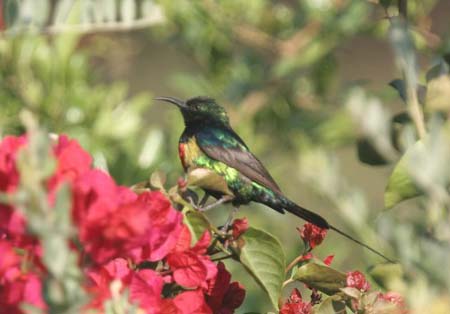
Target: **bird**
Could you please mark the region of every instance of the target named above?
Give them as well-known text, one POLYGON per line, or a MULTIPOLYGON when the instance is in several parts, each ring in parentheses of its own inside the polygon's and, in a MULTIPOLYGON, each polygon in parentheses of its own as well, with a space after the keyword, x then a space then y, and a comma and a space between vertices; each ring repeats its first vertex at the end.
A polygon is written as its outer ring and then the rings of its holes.
POLYGON ((240 206, 254 202, 263 204, 280 213, 288 212, 323 229, 330 229, 371 251, 389 262, 394 262, 381 253, 364 243, 358 240, 331 224, 324 218, 318 214, 297 204, 286 196, 259 159, 251 152, 249 148, 239 135, 232 129, 226 110, 212 98, 204 96, 196 96, 185 101, 174 97, 156 97, 155 100, 171 103, 179 108, 183 117, 185 128, 179 140, 178 151, 183 169, 187 174, 200 173, 208 179, 198 181, 196 185, 205 191, 205 195, 199 203, 199 210, 208 210, 224 203, 231 203, 234 207, 233 214, 240 206), (208 206, 203 206, 210 195, 217 200, 208 206))

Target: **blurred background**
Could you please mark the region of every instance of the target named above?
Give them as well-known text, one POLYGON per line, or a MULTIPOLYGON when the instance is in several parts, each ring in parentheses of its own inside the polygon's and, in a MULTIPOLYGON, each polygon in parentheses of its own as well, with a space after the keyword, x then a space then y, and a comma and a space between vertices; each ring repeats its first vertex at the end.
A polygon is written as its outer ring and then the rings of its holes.
MULTIPOLYGON (((2 0, 0 8, 0 134, 18 134, 24 131, 18 115, 25 107, 33 112, 42 126, 52 133, 65 133, 78 140, 93 156, 97 167, 107 170, 120 184, 129 185, 145 180, 156 170, 166 173, 168 188, 183 174, 177 153, 177 143, 184 126, 176 108, 151 100, 156 96, 192 97, 202 95, 213 97, 228 110, 234 128, 263 162, 286 194, 303 206, 313 209, 338 226, 401 262, 402 267, 393 269, 384 277, 373 275, 373 285, 399 291, 407 298, 413 313, 450 313, 450 225, 448 199, 436 204, 435 194, 426 189, 421 197, 408 200, 386 211, 385 191, 390 175, 401 156, 419 138, 407 111, 404 81, 425 84, 430 81, 426 70, 437 67, 447 75, 450 49, 450 2, 433 0, 392 1, 388 0, 289 0, 277 1, 255 0, 202 1, 90 0, 2 0), (393 18, 403 13, 409 21, 408 31, 396 27, 393 18), (403 11, 399 3, 407 3, 407 10, 403 11)), ((262 228, 277 236, 284 247, 289 262, 302 252, 303 246, 296 230, 303 222, 288 215, 282 215, 262 206, 252 205, 241 208, 239 215, 247 217, 252 226, 262 228)), ((370 265, 381 262, 376 256, 331 232, 316 254, 321 258, 334 253, 334 267, 344 271, 359 269, 370 270, 370 265)), ((264 294, 239 266, 229 262, 234 277, 247 287, 247 298, 240 312, 268 312, 271 306, 264 294)), ((445 126, 448 109, 444 104, 444 110, 426 111, 426 122, 431 128, 445 126)), ((210 213, 211 219, 221 225, 229 211, 224 207, 210 213)), ((445 166, 447 153, 439 150, 428 155, 444 157, 439 165, 445 166)), ((424 87, 418 85, 419 103, 424 87)), ((448 172, 440 168, 438 172, 446 176, 448 172)))

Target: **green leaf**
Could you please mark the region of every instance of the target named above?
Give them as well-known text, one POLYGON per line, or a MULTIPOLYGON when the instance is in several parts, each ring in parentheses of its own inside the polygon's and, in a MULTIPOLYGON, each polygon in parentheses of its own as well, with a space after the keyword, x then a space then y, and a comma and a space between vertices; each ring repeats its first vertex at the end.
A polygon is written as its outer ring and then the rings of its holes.
POLYGON ((278 310, 278 303, 281 293, 282 286, 285 276, 285 254, 278 240, 270 234, 258 229, 250 227, 241 237, 245 243, 239 253, 239 258, 241 262, 246 269, 253 277, 256 281, 267 293, 274 307, 278 310))
POLYGON ((157 171, 151 174, 150 181, 151 186, 162 191, 165 191, 164 185, 166 182, 166 176, 163 172, 157 171))
POLYGON ((386 209, 392 208, 394 206, 404 200, 412 198, 420 195, 421 191, 417 187, 410 176, 409 171, 407 167, 408 159, 414 154, 418 151, 424 149, 422 142, 417 142, 411 147, 407 151, 400 160, 395 167, 388 181, 384 196, 384 204, 386 209))
POLYGON ((346 310, 346 306, 341 297, 336 295, 335 295, 328 297, 323 301, 316 307, 314 309, 314 313, 317 314, 343 314, 347 313, 346 310))
POLYGON ((294 274, 293 279, 300 281, 306 284, 311 287, 330 295, 334 294, 340 291, 340 289, 345 287, 346 277, 345 273, 343 273, 332 268, 324 265, 317 264, 313 262, 310 262, 298 268, 297 272, 294 274))
POLYGON ((193 237, 192 238, 193 242, 195 243, 198 241, 205 231, 211 229, 211 223, 203 213, 195 210, 189 210, 185 212, 184 218, 184 222, 188 227, 193 237))

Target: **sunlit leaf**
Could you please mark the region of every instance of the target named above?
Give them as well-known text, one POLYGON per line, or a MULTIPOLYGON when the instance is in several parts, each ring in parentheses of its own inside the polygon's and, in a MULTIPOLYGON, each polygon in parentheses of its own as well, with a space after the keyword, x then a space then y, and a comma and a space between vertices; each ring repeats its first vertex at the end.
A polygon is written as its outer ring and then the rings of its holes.
POLYGON ((166 181, 166 176, 163 172, 157 171, 151 174, 150 181, 151 186, 160 190, 163 191, 165 190, 164 185, 166 181))
POLYGON ((336 270, 330 267, 318 264, 312 262, 306 264, 299 267, 293 277, 293 279, 300 281, 304 283, 313 288, 315 288, 329 295, 339 292, 341 288, 345 287, 346 277, 345 273, 336 270))
POLYGON ((264 290, 268 295, 274 307, 278 309, 278 301, 281 294, 281 289, 285 276, 284 270, 285 268, 285 254, 278 240, 270 234, 264 231, 250 227, 241 237, 245 243, 239 253, 239 258, 242 264, 264 290))
POLYGON ((408 158, 416 152, 414 151, 422 150, 424 149, 422 141, 417 143, 408 149, 408 150, 400 160, 395 167, 388 181, 384 196, 384 202, 385 208, 391 208, 400 202, 404 200, 412 198, 417 196, 421 194, 421 193, 412 179, 407 166, 408 158))

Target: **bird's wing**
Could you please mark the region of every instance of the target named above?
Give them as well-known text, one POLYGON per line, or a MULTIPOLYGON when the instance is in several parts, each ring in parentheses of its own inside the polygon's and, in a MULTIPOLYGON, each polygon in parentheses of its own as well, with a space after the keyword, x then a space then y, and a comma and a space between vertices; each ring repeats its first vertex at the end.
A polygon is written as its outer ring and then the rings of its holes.
POLYGON ((260 161, 251 153, 246 145, 240 137, 231 129, 213 128, 207 128, 196 133, 196 137, 197 143, 203 152, 211 158, 220 161, 237 170, 249 179, 258 183, 278 193, 282 194, 280 188, 260 161))

